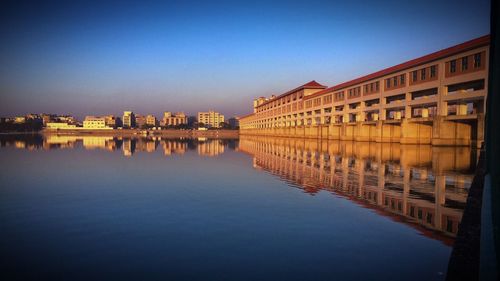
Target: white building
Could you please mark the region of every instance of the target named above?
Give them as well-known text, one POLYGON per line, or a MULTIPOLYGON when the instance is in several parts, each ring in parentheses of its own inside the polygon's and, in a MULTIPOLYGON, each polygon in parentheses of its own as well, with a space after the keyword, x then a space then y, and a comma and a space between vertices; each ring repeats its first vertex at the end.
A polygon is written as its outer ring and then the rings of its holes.
POLYGON ((106 117, 86 116, 84 121, 83 122, 83 128, 86 129, 112 129, 112 128, 107 126, 106 121, 106 117))
POLYGON ((212 111, 208 111, 210 112, 198 112, 198 123, 202 123, 207 127, 218 128, 220 127, 220 123, 224 122, 224 115, 223 115, 218 112, 212 111))

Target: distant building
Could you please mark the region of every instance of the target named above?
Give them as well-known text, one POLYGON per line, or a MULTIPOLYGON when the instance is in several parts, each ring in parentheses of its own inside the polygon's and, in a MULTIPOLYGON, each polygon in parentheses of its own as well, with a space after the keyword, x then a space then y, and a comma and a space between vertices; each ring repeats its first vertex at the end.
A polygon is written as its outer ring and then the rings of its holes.
POLYGON ((123 117, 122 122, 123 120, 123 128, 134 128, 136 125, 136 121, 134 113, 131 111, 124 111, 123 117))
POLYGON ((198 155, 207 156, 216 156, 220 154, 224 153, 225 148, 224 145, 221 140, 208 140, 204 138, 198 138, 199 143, 197 144, 198 155))
POLYGON ((205 127, 219 128, 220 127, 220 123, 224 122, 224 115, 223 115, 218 112, 212 111, 208 111, 210 112, 198 112, 198 121, 199 125, 200 123, 204 124, 205 127))
POLYGON ((46 123, 46 128, 50 130, 65 129, 77 129, 78 127, 74 124, 70 124, 63 122, 48 122, 50 123, 46 123))
POLYGON ((41 116, 43 123, 44 126, 47 126, 47 123, 53 122, 53 120, 55 120, 56 115, 52 114, 41 114, 41 116))
POLYGON ((121 118, 117 117, 113 115, 106 115, 108 116, 104 116, 105 120, 105 123, 107 127, 115 128, 123 126, 122 125, 121 118))
POLYGON ((138 128, 143 128, 146 124, 146 117, 142 115, 138 114, 136 114, 135 117, 135 126, 138 128))
POLYGON ((158 125, 158 121, 155 116, 150 114, 146 116, 146 124, 149 126, 156 127, 158 125))
POLYGON ((78 122, 75 117, 74 117, 70 115, 61 115, 56 117, 57 122, 62 122, 70 124, 78 124, 78 122))
POLYGON ((162 126, 170 126, 187 125, 188 122, 187 117, 183 112, 178 112, 174 114, 170 112, 164 112, 164 114, 161 123, 162 126))
POLYGON ((14 123, 15 123, 19 124, 24 123, 26 122, 26 118, 23 116, 16 116, 14 119, 14 123))
POLYGON ((106 121, 106 117, 86 116, 83 122, 83 128, 86 129, 112 129, 112 127, 107 126, 106 121))
POLYGON ((239 118, 237 117, 233 117, 228 119, 228 123, 231 129, 237 129, 239 126, 239 118))

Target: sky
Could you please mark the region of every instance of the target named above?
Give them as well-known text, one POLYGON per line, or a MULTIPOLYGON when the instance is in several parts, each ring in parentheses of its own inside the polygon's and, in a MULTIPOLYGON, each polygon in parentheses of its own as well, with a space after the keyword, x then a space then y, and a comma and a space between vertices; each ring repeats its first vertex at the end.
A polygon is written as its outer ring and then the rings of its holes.
POLYGON ((284 93, 313 79, 328 87, 489 33, 489 1, 477 0, 365 1, 231 1, 75 1, 19 1, 2 1, 0 6, 0 116, 23 115, 27 113, 47 113, 72 114, 81 119, 86 115, 122 114, 125 109, 141 114, 154 114, 160 117, 164 111, 182 111, 195 116, 198 111, 217 110, 229 117, 251 113, 253 97, 284 93))

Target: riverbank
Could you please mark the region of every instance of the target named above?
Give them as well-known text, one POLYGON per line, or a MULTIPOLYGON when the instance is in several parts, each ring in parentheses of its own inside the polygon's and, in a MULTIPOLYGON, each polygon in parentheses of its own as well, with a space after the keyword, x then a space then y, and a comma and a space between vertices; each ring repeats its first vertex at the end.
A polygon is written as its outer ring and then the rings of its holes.
POLYGON ((128 129, 98 130, 84 129, 72 130, 68 129, 60 130, 49 130, 45 129, 39 132, 45 135, 81 135, 104 136, 120 136, 124 137, 143 136, 173 137, 192 137, 229 138, 239 138, 239 130, 208 130, 204 131, 196 130, 150 130, 128 129))

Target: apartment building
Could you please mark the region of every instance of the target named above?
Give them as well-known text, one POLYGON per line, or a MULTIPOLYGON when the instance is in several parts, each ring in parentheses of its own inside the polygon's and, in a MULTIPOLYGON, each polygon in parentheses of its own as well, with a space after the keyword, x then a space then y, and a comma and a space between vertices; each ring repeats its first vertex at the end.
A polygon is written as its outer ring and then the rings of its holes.
POLYGON ((164 114, 162 120, 161 125, 166 127, 169 126, 187 125, 188 121, 188 119, 184 112, 178 112, 174 114, 171 113, 173 112, 164 112, 164 114))
POLYGON ((135 117, 135 127, 138 128, 143 128, 147 123, 146 116, 140 114, 136 114, 135 117))
POLYGON ((202 123, 207 127, 215 128, 219 128, 220 127, 220 123, 224 122, 224 115, 218 112, 213 111, 209 111, 207 112, 198 112, 198 123, 202 123))
POLYGON ((106 121, 106 117, 86 116, 83 122, 83 128, 86 129, 112 129, 112 127, 107 126, 106 121))
POLYGON ((158 125, 158 121, 154 115, 153 115, 150 114, 146 116, 146 124, 147 126, 156 127, 158 125))
POLYGON ((135 114, 131 111, 124 111, 123 118, 122 117, 123 124, 123 128, 134 128, 136 125, 135 114))

